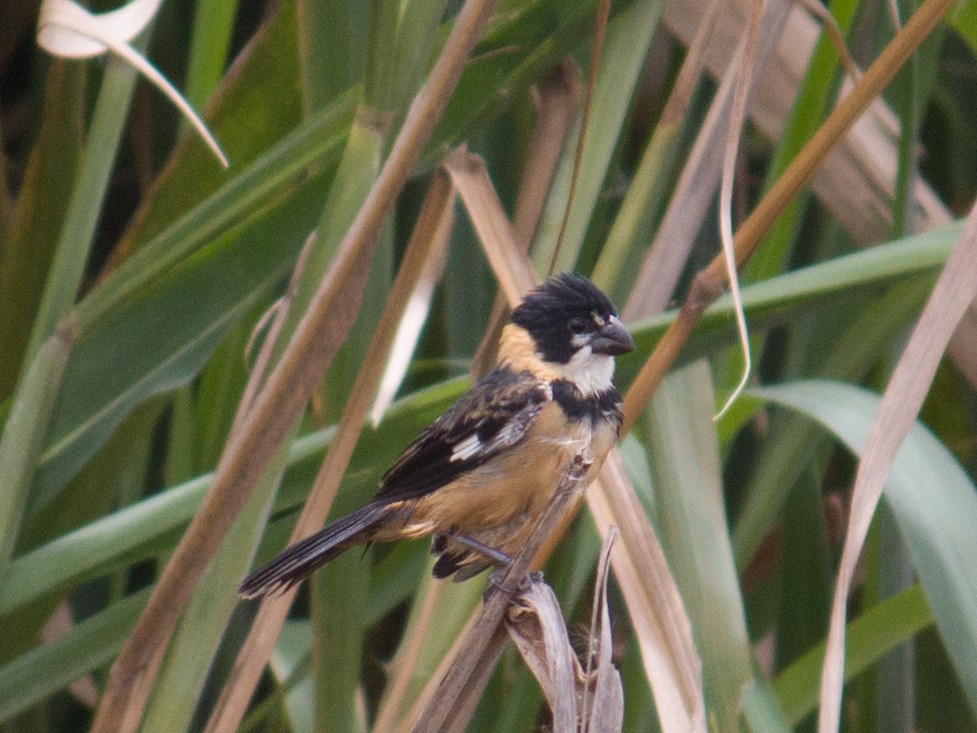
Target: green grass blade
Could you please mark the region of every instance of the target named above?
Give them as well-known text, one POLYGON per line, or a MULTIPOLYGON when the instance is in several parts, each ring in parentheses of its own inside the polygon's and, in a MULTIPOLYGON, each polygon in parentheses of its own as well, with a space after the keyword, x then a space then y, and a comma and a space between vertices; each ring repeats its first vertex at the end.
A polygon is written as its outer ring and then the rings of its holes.
POLYGON ((4 721, 32 706, 86 674, 107 664, 120 649, 148 597, 148 591, 140 591, 83 621, 65 635, 50 643, 34 650, 0 668, 0 721, 4 721))

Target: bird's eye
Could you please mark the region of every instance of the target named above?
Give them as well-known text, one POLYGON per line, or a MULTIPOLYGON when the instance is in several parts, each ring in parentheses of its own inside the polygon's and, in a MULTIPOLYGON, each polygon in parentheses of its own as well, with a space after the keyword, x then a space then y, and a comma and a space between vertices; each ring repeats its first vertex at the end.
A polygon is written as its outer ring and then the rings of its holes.
POLYGON ((568 328, 571 334, 578 335, 585 333, 588 329, 588 323, 584 318, 578 317, 573 317, 568 324, 568 328))

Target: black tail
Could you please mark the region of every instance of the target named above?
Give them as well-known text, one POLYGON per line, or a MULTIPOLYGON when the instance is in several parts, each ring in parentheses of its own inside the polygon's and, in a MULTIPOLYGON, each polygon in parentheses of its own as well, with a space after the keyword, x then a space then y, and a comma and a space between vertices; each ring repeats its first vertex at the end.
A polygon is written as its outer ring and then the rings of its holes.
POLYGON ((370 503, 329 525, 318 532, 288 547, 267 565, 245 578, 238 590, 239 595, 249 599, 275 592, 281 592, 302 580, 323 565, 351 547, 368 542, 370 531, 387 516, 390 509, 383 503, 370 503))

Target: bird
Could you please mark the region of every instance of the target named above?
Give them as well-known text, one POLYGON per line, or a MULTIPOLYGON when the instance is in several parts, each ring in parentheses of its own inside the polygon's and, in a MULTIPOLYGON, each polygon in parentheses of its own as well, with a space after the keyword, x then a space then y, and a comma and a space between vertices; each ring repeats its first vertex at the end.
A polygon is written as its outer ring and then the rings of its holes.
POLYGON ((381 479, 374 500, 286 549, 267 565, 243 579, 238 595, 249 599, 285 591, 351 547, 432 535, 433 577, 464 581, 488 568, 507 565, 520 550, 574 458, 583 455, 589 461, 585 481, 589 485, 618 437, 623 419, 622 400, 614 384, 614 357, 633 350, 635 344, 609 298, 584 276, 566 272, 550 278, 529 293, 513 311, 500 336, 496 366, 410 443, 381 479))

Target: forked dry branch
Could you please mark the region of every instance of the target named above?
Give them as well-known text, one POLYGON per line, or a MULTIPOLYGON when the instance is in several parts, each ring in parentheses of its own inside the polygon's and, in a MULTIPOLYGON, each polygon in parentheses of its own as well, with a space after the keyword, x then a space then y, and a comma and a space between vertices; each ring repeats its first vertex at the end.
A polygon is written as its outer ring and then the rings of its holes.
POLYGON ((508 567, 496 577, 486 594, 485 601, 461 647, 462 653, 458 654, 438 687, 438 694, 433 698, 412 729, 418 733, 462 731, 486 684, 505 640, 505 634, 500 632, 503 616, 522 590, 526 589, 527 572, 537 553, 552 533, 574 498, 585 489, 584 478, 592 459, 578 453, 566 468, 545 510, 537 522, 526 544, 508 567))

